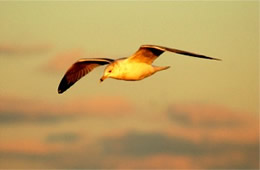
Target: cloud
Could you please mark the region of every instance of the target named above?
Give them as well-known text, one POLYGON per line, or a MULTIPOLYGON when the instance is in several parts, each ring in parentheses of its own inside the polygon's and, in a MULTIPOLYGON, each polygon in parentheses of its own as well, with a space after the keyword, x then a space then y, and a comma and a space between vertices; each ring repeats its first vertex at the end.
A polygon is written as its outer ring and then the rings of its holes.
MULTIPOLYGON (((14 96, 0 96, 0 121, 2 124, 13 123, 27 123, 31 122, 40 123, 50 123, 57 122, 73 117, 72 114, 64 113, 63 115, 63 109, 56 108, 54 103, 49 102, 35 99, 30 99, 14 96)), ((62 107, 63 106, 59 105, 58 106, 62 108, 62 107)))
POLYGON ((105 160, 104 160, 106 168, 121 169, 258 169, 257 159, 253 157, 253 160, 248 160, 251 158, 246 158, 246 159, 242 156, 238 154, 226 154, 215 156, 205 156, 207 157, 199 156, 195 157, 170 155, 161 154, 139 158, 117 157, 110 156, 105 160))
POLYGON ((116 96, 99 96, 87 98, 79 98, 70 100, 63 102, 58 102, 50 101, 35 99, 31 98, 31 99, 13 96, 0 96, 0 123, 22 123, 27 122, 46 123, 57 122, 80 117, 84 116, 103 117, 110 118, 108 117, 121 116, 126 115, 134 111, 134 105, 128 100, 122 97, 116 96))
POLYGON ((157 133, 129 133, 119 138, 104 139, 104 144, 103 142, 104 150, 108 155, 118 154, 116 155, 126 155, 134 157, 146 156, 160 154, 164 153, 168 154, 175 153, 180 153, 184 155, 189 154, 193 154, 197 155, 199 150, 198 146, 195 144, 187 140, 181 138, 171 137, 168 136, 163 134, 157 133))
POLYGON ((253 117, 248 116, 243 113, 235 112, 229 109, 224 107, 209 105, 190 104, 187 104, 183 105, 174 105, 169 107, 168 114, 171 119, 175 122, 181 124, 185 126, 198 127, 214 128, 221 127, 235 127, 242 126, 240 125, 246 123, 250 122, 253 117))
MULTIPOLYGON (((95 133, 101 124, 91 126, 90 133, 86 135, 86 131, 76 132, 72 130, 65 131, 55 127, 53 132, 53 126, 49 129, 41 139, 33 138, 29 139, 25 138, 17 140, 12 137, 0 141, 0 168, 51 168, 60 169, 64 168, 75 169, 155 169, 255 169, 259 168, 259 157, 258 124, 254 115, 250 114, 239 113, 226 108, 212 105, 195 105, 183 107, 185 105, 172 105, 170 109, 164 114, 169 117, 169 122, 164 122, 161 128, 157 130, 146 128, 142 130, 138 128, 123 129, 122 126, 118 127, 119 131, 113 130, 93 135, 92 129, 95 133), (180 111, 186 115, 186 119, 175 120, 170 114, 179 114, 180 111), (214 113, 220 112, 221 118, 216 119, 212 118, 209 112, 214 113), (231 124, 224 123, 226 118, 233 118, 231 124), (211 118, 214 119, 214 126, 208 126, 208 122, 212 122, 211 118), (193 114, 201 117, 194 120, 193 114), (12 162, 11 166, 4 162, 12 162), (201 126, 199 122, 204 122, 201 126)), ((82 113, 75 110, 82 99, 75 100, 75 107, 64 105, 66 112, 61 114, 54 107, 52 114, 60 116, 64 114, 70 115, 70 111, 76 111, 71 115, 81 116, 88 115, 88 111, 82 113)), ((117 114, 121 115, 123 113, 103 113, 102 109, 94 113, 100 116, 105 117, 110 116, 114 119, 117 114)), ((93 100, 93 105, 102 99, 107 100, 111 97, 102 97, 100 96, 93 100)), ((37 109, 31 109, 32 111, 23 108, 24 114, 32 115, 37 109)), ((119 104, 125 98, 115 97, 110 99, 115 101, 119 104)), ((19 107, 19 98, 10 97, 10 101, 5 103, 18 102, 19 107)), ((74 129, 69 123, 68 129, 74 129)), ((26 100, 22 100, 24 105, 26 105, 26 100)))
POLYGON ((206 138, 211 141, 220 142, 224 141, 231 142, 249 143, 253 143, 258 141, 259 135, 259 130, 258 128, 259 124, 257 115, 250 113, 244 113, 237 111, 232 110, 222 106, 190 104, 184 105, 173 105, 169 107, 167 114, 173 125, 175 129, 174 130, 168 129, 168 133, 185 136, 191 139, 199 141, 206 138))
POLYGON ((257 115, 235 111, 222 106, 202 104, 179 104, 177 105, 171 105, 166 113, 169 119, 171 124, 165 128, 158 131, 130 131, 126 133, 113 136, 106 136, 102 141, 103 151, 105 155, 112 157, 110 161, 110 167, 127 168, 164 168, 177 169, 181 168, 198 169, 204 168, 217 169, 242 169, 259 168, 259 127, 257 115), (177 164, 176 160, 178 160, 182 163, 177 164))
POLYGON ((22 168, 26 169, 30 168, 43 169, 62 169, 67 168, 71 169, 84 168, 88 168, 101 167, 100 162, 103 158, 99 151, 97 146, 91 142, 91 139, 87 138, 83 135, 76 132, 70 131, 72 132, 60 132, 52 133, 48 134, 45 138, 41 139, 37 138, 29 139, 13 139, 9 140, 3 139, 0 142, 0 168, 5 169, 18 169, 22 168))
POLYGON ((25 162, 24 168, 31 168, 34 162, 34 168, 78 168, 82 169, 91 168, 104 168, 137 169, 157 169, 155 168, 178 169, 186 168, 193 169, 202 169, 200 168, 213 169, 217 168, 226 169, 231 169, 238 168, 243 169, 258 168, 258 153, 257 144, 251 145, 236 144, 234 145, 226 143, 221 144, 204 142, 200 143, 196 143, 179 137, 174 137, 164 133, 159 133, 128 131, 127 133, 117 136, 101 138, 96 141, 88 143, 88 139, 74 137, 79 135, 72 132, 54 133, 47 136, 45 141, 13 141, 3 144, 3 142, 0 143, 0 162, 10 161, 13 165, 0 166, 3 167, 21 168, 21 165, 18 164, 19 160, 25 162), (73 140, 67 140, 71 137, 73 140))
POLYGON ((36 115, 31 116, 31 115, 25 113, 17 112, 1 112, 0 115, 0 122, 2 125, 7 124, 27 123, 35 123, 39 124, 54 123, 58 123, 67 120, 73 120, 74 116, 64 115, 62 116, 50 114, 49 113, 36 115))
MULTIPOLYGON (((72 49, 62 52, 59 53, 52 57, 50 61, 44 66, 44 70, 50 72, 55 72, 60 71, 64 72, 75 62, 79 59, 82 58, 84 58, 85 55, 83 50, 79 49, 72 49)), ((92 57, 90 58, 95 58, 93 57, 92 57)))
POLYGON ((179 136, 169 136, 168 134, 160 133, 150 133, 130 132, 120 137, 104 138, 102 145, 106 156, 114 158, 111 161, 121 168, 256 168, 258 165, 258 144, 256 140, 254 144, 245 144, 238 141, 235 143, 221 142, 223 143, 217 143, 205 140, 198 143, 191 140, 188 140, 179 136), (178 158, 182 163, 178 164, 174 158, 178 158))
POLYGON ((175 156, 171 155, 157 154, 159 155, 154 155, 147 157, 141 158, 130 158, 132 159, 121 157, 121 158, 110 156, 105 160, 106 167, 116 169, 194 169, 196 168, 194 162, 191 158, 184 156, 175 156))
POLYGON ((50 51, 50 50, 52 47, 52 45, 48 44, 0 44, 0 55, 29 55, 43 53, 50 51))
POLYGON ((57 133, 48 135, 47 139, 46 140, 47 142, 54 143, 74 143, 74 142, 79 140, 80 138, 79 134, 74 133, 70 132, 67 132, 63 133, 57 133))
MULTIPOLYGON (((245 145, 242 143, 228 143, 224 141, 223 143, 218 143, 203 141, 199 143, 194 142, 178 136, 170 136, 166 134, 160 133, 129 133, 119 138, 104 139, 104 143, 103 144, 105 152, 109 155, 117 154, 118 155, 124 155, 136 157, 153 155, 160 154, 186 155, 194 156, 211 154, 216 155, 222 152, 230 152, 234 150, 241 150, 238 148, 245 148, 245 150, 250 149, 251 145, 245 145)), ((255 143, 251 147, 257 149, 257 144, 255 143)))
POLYGON ((70 159, 73 160, 74 158, 70 156, 76 153, 80 153, 79 149, 73 145, 68 145, 69 143, 63 141, 50 142, 46 142, 39 140, 29 140, 22 139, 18 140, 10 140, 5 142, 1 141, 0 144, 0 169, 16 169, 25 168, 23 169, 38 168, 36 169, 42 168, 46 169, 53 168, 57 168, 61 167, 65 168, 67 167, 62 165, 69 165, 70 159), (5 163, 8 162, 8 164, 5 163))
POLYGON ((52 153, 59 151, 63 149, 61 146, 57 145, 49 145, 45 143, 38 140, 30 140, 26 139, 14 140, 9 140, 7 141, 2 139, 2 140, 0 143, 0 152, 3 153, 9 153, 9 155, 17 154, 18 155, 24 154, 31 155, 44 155, 52 153))

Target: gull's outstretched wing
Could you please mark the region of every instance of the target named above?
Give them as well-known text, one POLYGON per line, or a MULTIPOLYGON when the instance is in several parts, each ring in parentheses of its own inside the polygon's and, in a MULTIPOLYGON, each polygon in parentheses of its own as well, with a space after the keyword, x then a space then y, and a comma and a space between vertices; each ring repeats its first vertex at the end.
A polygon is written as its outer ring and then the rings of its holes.
POLYGON ((167 51, 172 52, 189 56, 201 58, 208 59, 217 60, 221 60, 219 59, 210 57, 203 55, 190 52, 176 49, 161 46, 153 45, 142 45, 139 49, 135 54, 128 58, 129 61, 142 62, 149 64, 152 64, 155 59, 160 56, 163 52, 167 51))
POLYGON ((114 61, 113 59, 103 58, 89 58, 84 59, 81 59, 79 60, 70 67, 65 74, 60 83, 58 89, 58 93, 62 93, 72 86, 75 83, 81 78, 87 74, 95 68, 101 65, 109 64, 110 63, 114 61))

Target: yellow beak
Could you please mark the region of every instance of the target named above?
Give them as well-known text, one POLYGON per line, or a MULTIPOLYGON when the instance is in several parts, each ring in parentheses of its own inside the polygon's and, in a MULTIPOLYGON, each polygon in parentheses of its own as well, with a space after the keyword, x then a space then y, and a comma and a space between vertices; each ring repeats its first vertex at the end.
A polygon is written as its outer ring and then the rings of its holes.
POLYGON ((100 79, 100 83, 104 81, 107 77, 106 76, 102 76, 100 79))

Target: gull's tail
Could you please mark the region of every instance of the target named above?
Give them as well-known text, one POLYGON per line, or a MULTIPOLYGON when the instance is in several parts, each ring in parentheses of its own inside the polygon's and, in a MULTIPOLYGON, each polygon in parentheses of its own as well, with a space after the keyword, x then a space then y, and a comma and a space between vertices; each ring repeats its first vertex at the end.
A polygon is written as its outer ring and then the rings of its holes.
POLYGON ((165 70, 171 67, 169 66, 154 66, 155 72, 165 70))

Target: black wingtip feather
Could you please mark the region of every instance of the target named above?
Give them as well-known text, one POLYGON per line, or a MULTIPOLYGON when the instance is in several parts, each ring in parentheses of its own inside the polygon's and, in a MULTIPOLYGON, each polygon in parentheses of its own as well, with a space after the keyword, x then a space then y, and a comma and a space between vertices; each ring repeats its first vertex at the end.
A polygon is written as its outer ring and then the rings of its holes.
POLYGON ((66 78, 65 76, 64 76, 60 83, 58 87, 58 93, 61 94, 64 92, 74 84, 75 83, 69 83, 66 78))

